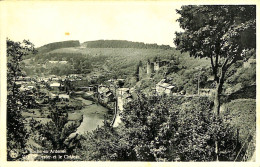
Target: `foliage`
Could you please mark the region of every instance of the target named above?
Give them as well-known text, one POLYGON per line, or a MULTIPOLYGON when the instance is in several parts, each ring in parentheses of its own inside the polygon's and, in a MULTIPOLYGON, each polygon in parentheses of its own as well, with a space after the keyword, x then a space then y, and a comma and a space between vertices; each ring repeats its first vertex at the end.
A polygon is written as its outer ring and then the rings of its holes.
POLYGON ((235 99, 237 100, 232 100, 232 101, 223 105, 223 114, 227 116, 226 117, 225 121, 226 123, 231 125, 234 129, 237 129, 238 133, 238 139, 239 141, 242 145, 241 151, 238 156, 239 157, 243 157, 243 161, 249 161, 253 154, 254 154, 256 147, 255 148, 256 141, 256 137, 255 139, 256 133, 256 103, 255 99, 235 99))
POLYGON ((256 66, 255 64, 250 67, 252 68, 243 68, 243 67, 238 69, 234 74, 227 79, 227 83, 230 87, 230 85, 235 85, 240 83, 242 87, 242 88, 252 85, 256 84, 256 66))
POLYGON ((91 161, 95 161, 120 160, 124 160, 124 157, 126 157, 126 155, 122 155, 125 153, 124 147, 123 149, 119 143, 119 139, 120 139, 117 132, 111 127, 110 128, 109 122, 105 119, 104 124, 104 126, 98 128, 91 132, 88 132, 84 135, 83 136, 81 141, 80 142, 80 146, 75 149, 74 152, 81 157, 81 160, 91 161))
POLYGON ((247 49, 247 47, 255 47, 255 21, 256 13, 255 6, 251 5, 219 5, 215 6, 211 5, 207 5, 203 6, 182 6, 181 10, 177 10, 177 13, 182 16, 177 20, 182 28, 186 31, 182 33, 176 33, 177 36, 175 40, 178 49, 182 51, 190 51, 190 55, 197 57, 203 57, 220 56, 217 54, 222 54, 223 57, 230 56, 237 56, 236 58, 237 60, 239 56, 243 49, 247 49), (232 51, 234 54, 229 55, 232 51), (251 35, 246 37, 243 35, 251 35), (229 51, 225 50, 229 48, 229 51))
POLYGON ((15 160, 23 155, 25 151, 25 147, 28 136, 28 132, 26 130, 24 126, 23 119, 20 113, 27 109, 28 105, 27 101, 26 101, 25 97, 27 97, 27 93, 19 91, 19 87, 16 82, 19 76, 23 75, 21 66, 21 62, 25 56, 34 51, 34 45, 28 41, 24 40, 22 43, 18 42, 10 41, 12 40, 7 39, 7 152, 8 152, 7 156, 7 160, 15 160), (18 157, 11 158, 9 154, 11 150, 16 150, 18 153, 18 157))
POLYGON ((253 135, 255 134, 256 130, 256 103, 255 99, 236 99, 238 100, 233 100, 230 102, 223 105, 223 114, 227 115, 229 119, 224 120, 226 121, 226 122, 231 124, 234 128, 239 129, 240 133, 239 137, 241 141, 242 142, 246 142, 246 139, 248 135, 254 136, 253 135))
MULTIPOLYGON (((49 108, 51 121, 46 123, 47 124, 43 124, 37 121, 33 120, 31 122, 32 131, 36 137, 35 142, 36 142, 42 146, 45 150, 66 150, 66 153, 70 155, 73 149, 77 144, 79 140, 75 137, 73 138, 69 138, 70 135, 75 132, 77 128, 79 125, 79 123, 68 123, 68 114, 65 109, 67 108, 65 107, 58 107, 54 102, 49 108)), ((64 160, 62 159, 51 159, 54 160, 64 160)), ((83 120, 78 120, 81 121, 83 120)))
POLYGON ((247 59, 246 53, 250 48, 255 48, 256 42, 256 6, 252 5, 215 5, 217 6, 209 5, 203 6, 182 6, 181 10, 177 10, 177 13, 181 15, 177 21, 180 23, 180 27, 184 29, 184 32, 176 32, 176 37, 174 41, 178 49, 182 52, 189 52, 190 56, 203 58, 204 57, 210 58, 212 70, 217 86, 217 90, 215 94, 215 105, 214 112, 219 114, 220 103, 219 101, 225 79, 225 75, 229 68, 237 61, 243 59, 247 59))
POLYGON ((195 161, 213 161, 216 159, 215 148, 215 140, 219 141, 219 150, 220 154, 218 155, 220 161, 233 160, 235 154, 236 154, 235 150, 238 150, 237 143, 235 136, 234 131, 229 124, 225 124, 222 118, 213 114, 211 111, 212 104, 206 99, 195 99, 183 104, 180 112, 178 121, 179 125, 178 133, 180 140, 175 143, 174 144, 178 151, 180 156, 180 159, 186 161, 192 160, 195 161))
POLYGON ((83 150, 78 154, 83 156, 83 160, 99 160, 154 161, 211 161, 215 160, 215 142, 216 138, 220 141, 219 145, 221 152, 219 155, 220 160, 230 160, 234 159, 234 150, 238 149, 233 131, 228 124, 224 124, 222 118, 214 115, 210 112, 212 105, 206 98, 196 98, 174 97, 170 98, 164 97, 147 97, 139 94, 137 99, 127 104, 123 113, 121 113, 121 118, 123 123, 120 127, 113 129, 107 124, 90 133, 84 135, 85 141, 81 142, 81 147, 76 152, 83 150))

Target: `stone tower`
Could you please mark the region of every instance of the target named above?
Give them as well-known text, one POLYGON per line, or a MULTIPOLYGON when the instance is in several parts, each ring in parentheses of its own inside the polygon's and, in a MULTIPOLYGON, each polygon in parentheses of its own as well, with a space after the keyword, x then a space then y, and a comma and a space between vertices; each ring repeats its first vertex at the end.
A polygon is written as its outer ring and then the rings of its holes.
POLYGON ((151 74, 154 73, 154 63, 151 63, 148 59, 147 66, 147 76, 150 77, 151 77, 151 74))

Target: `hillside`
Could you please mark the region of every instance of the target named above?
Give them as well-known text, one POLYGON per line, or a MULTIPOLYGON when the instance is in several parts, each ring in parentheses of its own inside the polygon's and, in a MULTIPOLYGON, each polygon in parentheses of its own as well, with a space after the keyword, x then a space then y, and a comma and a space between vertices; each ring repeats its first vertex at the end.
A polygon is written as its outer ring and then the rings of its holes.
POLYGON ((72 40, 68 41, 56 42, 47 44, 38 48, 37 49, 39 53, 44 53, 49 52, 53 50, 61 48, 76 47, 80 46, 80 44, 78 40, 72 40))
POLYGON ((256 140, 256 100, 254 99, 244 99, 240 99, 232 100, 232 101, 222 105, 223 110, 223 114, 227 115, 229 119, 226 120, 226 123, 230 124, 235 130, 238 130, 238 138, 242 145, 243 143, 243 149, 247 150, 247 152, 240 154, 244 155, 244 158, 251 157, 252 157, 253 154, 255 150, 256 140))
MULTIPOLYGON (((210 85, 206 82, 211 78, 210 60, 205 58, 201 59, 197 59, 190 57, 188 53, 181 53, 174 48, 168 49, 138 48, 105 48, 114 43, 120 42, 116 40, 112 40, 110 41, 90 41, 91 46, 96 47, 99 43, 104 44, 110 44, 101 48, 89 48, 87 41, 79 47, 63 47, 67 44, 65 42, 62 46, 62 42, 57 44, 60 48, 51 50, 40 53, 36 55, 34 61, 29 61, 25 60, 26 64, 35 68, 27 68, 26 71, 28 75, 32 75, 42 73, 46 75, 50 74, 59 75, 65 75, 77 73, 78 74, 90 74, 90 76, 100 76, 98 78, 104 81, 106 80, 119 78, 126 79, 126 86, 134 86, 136 83, 136 73, 138 64, 143 64, 145 69, 147 61, 154 61, 157 59, 169 61, 174 61, 174 64, 168 65, 156 72, 149 82, 145 79, 139 82, 137 86, 141 89, 149 88, 148 91, 158 83, 162 78, 169 78, 171 83, 177 87, 178 92, 185 90, 185 93, 192 94, 197 93, 197 87, 198 75, 200 75, 200 88, 210 88, 210 85), (46 64, 50 61, 67 61, 67 64, 46 67, 46 64)), ((224 88, 230 88, 229 92, 233 93, 248 86, 252 85, 251 81, 255 80, 255 68, 244 68, 240 65, 237 69, 235 68, 230 75, 227 83, 224 88), (239 84, 237 83, 243 83, 243 85, 239 84)), ((52 43, 44 46, 50 46, 49 49, 54 48, 52 43)), ((135 44, 135 42, 124 41, 127 44, 135 44)), ((120 47, 116 45, 112 47, 120 47)))
POLYGON ((133 48, 150 49, 169 49, 172 48, 168 45, 164 45, 150 44, 146 44, 142 42, 135 42, 123 40, 99 40, 95 41, 87 41, 82 44, 82 46, 89 48, 133 48))
MULTIPOLYGON (((198 66, 203 65, 208 65, 209 60, 203 59, 196 59, 192 58, 186 53, 182 54, 178 51, 173 48, 165 50, 166 49, 151 49, 129 48, 94 48, 74 47, 69 48, 62 48, 53 50, 44 54, 39 54, 35 56, 35 61, 39 64, 45 63, 48 61, 53 60, 60 61, 65 60, 72 64, 74 63, 76 69, 80 67, 80 65, 87 64, 88 68, 93 71, 93 68, 97 67, 97 70, 101 70, 110 71, 112 77, 123 78, 127 78, 127 76, 132 75, 136 72, 136 68, 137 64, 141 61, 145 64, 148 60, 152 60, 158 57, 163 60, 166 59, 167 61, 171 57, 175 57, 179 60, 181 65, 188 69, 192 69, 198 66)), ((77 71, 80 72, 79 68, 77 71)))
MULTIPOLYGON (((156 60, 169 61, 173 61, 173 64, 169 64, 155 73, 149 83, 146 80, 140 81, 139 85, 141 89, 154 87, 162 78, 169 78, 171 83, 176 86, 179 92, 183 90, 189 94, 193 94, 197 92, 197 84, 199 74, 200 76, 200 88, 210 88, 210 85, 206 82, 211 78, 210 60, 205 58, 201 59, 197 59, 190 57, 188 53, 181 53, 174 48, 167 49, 149 48, 138 48, 145 45, 154 45, 135 42, 115 40, 101 40, 97 41, 89 41, 84 43, 79 47, 79 41, 70 41, 51 43, 39 48, 39 53, 34 58, 34 60, 25 60, 27 76, 42 73, 46 75, 50 74, 59 75, 66 75, 75 73, 80 74, 88 74, 101 76, 103 80, 108 80, 112 78, 116 79, 117 78, 127 79, 126 86, 134 86, 136 83, 135 79, 137 70, 137 66, 141 63, 145 66, 148 61, 152 62, 156 60), (49 61, 67 61, 67 64, 58 64, 46 67, 49 61), (132 46, 136 48, 123 48, 132 46)), ((239 90, 254 84, 255 78, 255 65, 250 68, 244 68, 241 64, 230 71, 233 72, 227 75, 227 82, 224 86, 224 91, 228 88, 227 92, 233 93, 239 90)))

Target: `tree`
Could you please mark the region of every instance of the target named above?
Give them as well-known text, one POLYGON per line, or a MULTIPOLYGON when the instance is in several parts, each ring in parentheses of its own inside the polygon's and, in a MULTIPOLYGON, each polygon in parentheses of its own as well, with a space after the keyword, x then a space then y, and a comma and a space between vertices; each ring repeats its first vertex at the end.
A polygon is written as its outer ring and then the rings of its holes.
MULTIPOLYGON (((181 10, 177 10, 177 13, 182 16, 177 20, 180 24, 180 27, 184 29, 184 32, 176 32, 176 37, 174 41, 178 49, 182 52, 186 51, 190 53, 190 56, 202 58, 206 57, 210 58, 212 70, 216 84, 216 88, 214 100, 214 113, 219 115, 220 109, 220 98, 225 80, 225 76, 230 67, 239 60, 247 60, 246 52, 250 49, 256 47, 256 6, 252 5, 219 5, 217 6, 208 5, 204 6, 182 6, 181 10)), ((215 140, 216 154, 218 155, 219 141, 215 140)), ((218 156, 215 158, 218 160, 218 156)))
MULTIPOLYGON (((71 134, 75 133, 76 131, 83 119, 83 117, 79 120, 76 121, 78 122, 69 123, 67 110, 68 110, 66 106, 61 107, 57 107, 56 103, 54 101, 49 107, 50 115, 51 121, 50 121, 45 124, 42 123, 38 121, 33 120, 30 124, 32 128, 32 133, 34 133, 35 141, 37 143, 42 146, 45 150, 66 150, 66 154, 71 155, 72 151, 76 146, 79 142, 77 134, 72 137, 71 138, 71 134)), ((57 158, 58 159, 47 159, 50 160, 63 160, 65 159, 61 159, 57 158)))
POLYGON ((73 92, 73 84, 69 79, 65 79, 62 83, 64 86, 65 91, 68 95, 72 90, 73 92))
POLYGON ((26 92, 21 92, 17 83, 17 78, 24 75, 21 66, 22 61, 24 56, 29 55, 30 53, 35 51, 33 44, 26 40, 21 43, 19 42, 15 42, 11 40, 7 39, 7 153, 8 151, 7 158, 9 160, 16 160, 17 158, 21 158, 23 154, 26 150, 25 151, 26 142, 28 137, 28 133, 24 126, 22 117, 21 112, 26 110, 28 106, 26 99, 26 92), (10 151, 18 153, 17 156, 10 157, 10 151))
POLYGON ((184 32, 176 32, 176 37, 173 41, 181 52, 189 52, 192 57, 197 57, 201 58, 206 57, 210 58, 212 70, 216 84, 216 90, 214 100, 214 112, 219 114, 220 106, 220 97, 222 92, 226 74, 230 67, 237 61, 242 59, 247 60, 246 53, 249 49, 256 47, 256 6, 252 5, 219 5, 215 6, 211 5, 207 5, 203 6, 184 6, 176 12, 182 16, 177 20, 180 24, 180 27, 184 29, 184 32))
POLYGON ((219 160, 226 161, 234 160, 237 151, 241 148, 239 144, 236 140, 236 136, 234 134, 234 130, 229 124, 225 124, 223 117, 216 115, 212 112, 210 112, 212 107, 211 102, 206 98, 200 98, 194 98, 187 102, 181 105, 180 110, 177 121, 178 125, 178 129, 176 133, 176 137, 170 140, 175 144, 170 148, 172 153, 178 154, 181 161, 214 161, 218 155, 219 156, 219 160), (219 145, 219 154, 216 154, 215 149, 215 140, 221 141, 219 145))

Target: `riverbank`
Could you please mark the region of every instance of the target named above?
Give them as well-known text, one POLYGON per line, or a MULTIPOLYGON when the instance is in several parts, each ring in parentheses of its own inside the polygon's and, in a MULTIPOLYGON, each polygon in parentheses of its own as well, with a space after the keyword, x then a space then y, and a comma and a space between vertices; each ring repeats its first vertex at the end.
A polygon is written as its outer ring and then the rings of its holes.
POLYGON ((79 112, 82 113, 83 117, 83 120, 75 133, 82 134, 89 132, 95 129, 99 126, 101 126, 103 125, 104 115, 107 114, 109 109, 106 108, 99 104, 89 100, 87 100, 81 97, 77 97, 77 99, 82 101, 85 105, 79 112))

